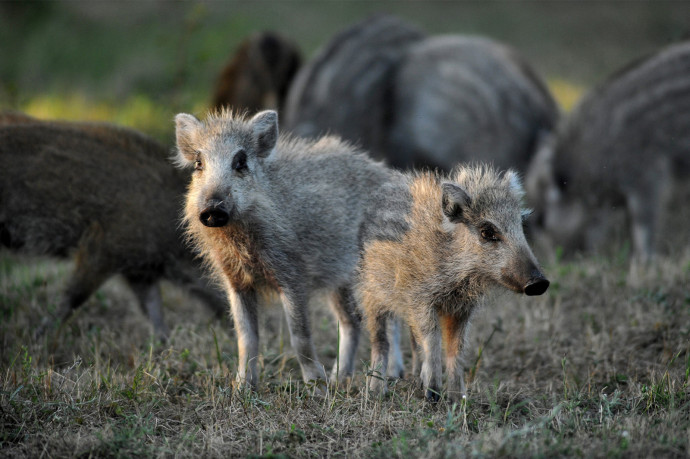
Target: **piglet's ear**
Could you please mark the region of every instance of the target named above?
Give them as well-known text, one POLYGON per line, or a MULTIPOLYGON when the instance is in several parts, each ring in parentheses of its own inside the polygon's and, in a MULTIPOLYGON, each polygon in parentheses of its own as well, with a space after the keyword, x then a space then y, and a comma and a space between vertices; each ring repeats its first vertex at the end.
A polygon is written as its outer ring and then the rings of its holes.
POLYGON ((260 157, 265 157, 269 155, 276 145, 278 138, 278 116, 275 111, 268 110, 257 113, 251 120, 254 135, 257 145, 257 152, 260 157))
POLYGON ((510 190, 512 194, 520 199, 524 196, 524 191, 519 175, 515 170, 509 169, 504 173, 502 178, 503 182, 510 190))
POLYGON ((444 214, 451 223, 459 223, 465 220, 465 216, 468 210, 471 200, 469 196, 463 188, 454 183, 444 182, 442 185, 442 209, 444 214))
POLYGON ((175 116, 176 130, 177 156, 173 159, 179 167, 187 167, 196 160, 196 150, 194 147, 194 142, 195 134, 202 124, 197 118, 192 115, 184 113, 181 113, 175 116))

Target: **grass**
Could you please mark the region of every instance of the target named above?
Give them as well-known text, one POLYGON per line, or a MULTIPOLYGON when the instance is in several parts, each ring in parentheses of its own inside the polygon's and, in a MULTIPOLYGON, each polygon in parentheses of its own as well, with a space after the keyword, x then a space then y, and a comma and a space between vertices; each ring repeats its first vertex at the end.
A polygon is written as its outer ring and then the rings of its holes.
MULTIPOLYGON (((690 251, 661 260, 633 283, 627 282, 627 266, 597 258, 555 262, 545 267, 559 287, 536 299, 504 294, 497 296, 476 318, 467 353, 468 400, 461 405, 429 404, 413 380, 393 381, 390 395, 381 401, 364 390, 368 342, 360 349, 357 375, 347 386, 329 387, 325 396, 313 396, 313 387, 301 381, 297 362, 289 346, 284 346, 285 325, 279 307, 266 310, 261 322, 261 388, 254 393, 234 385, 237 347, 232 331, 170 284, 164 287, 166 320, 174 331, 168 345, 150 341, 148 328, 131 296, 117 280, 109 282, 61 330, 35 342, 31 335, 66 274, 65 265, 2 254, 2 279, 3 311, 0 363, 0 447, 6 456, 139 456, 367 457, 528 456, 685 456, 689 451, 690 397, 690 251)), ((318 303, 312 310, 317 349, 327 365, 334 361, 337 326, 318 303)))
MULTIPOLYGON (((80 91, 71 93, 38 95, 27 99, 20 107, 21 111, 41 119, 81 120, 102 121, 131 127, 172 145, 173 124, 172 120, 176 113, 170 108, 158 103, 147 94, 130 95, 122 100, 93 99, 80 91)), ((203 112, 205 108, 203 104, 198 104, 188 111, 195 113, 203 112)))

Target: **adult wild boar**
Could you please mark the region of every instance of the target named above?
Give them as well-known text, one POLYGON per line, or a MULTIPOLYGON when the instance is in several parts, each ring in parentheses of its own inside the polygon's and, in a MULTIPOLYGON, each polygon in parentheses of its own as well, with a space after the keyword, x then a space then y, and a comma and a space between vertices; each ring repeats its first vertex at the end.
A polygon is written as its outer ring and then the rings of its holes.
POLYGON ((542 137, 555 128, 558 112, 557 106, 545 85, 528 64, 515 50, 489 39, 479 37, 447 35, 431 37, 410 47, 396 72, 386 158, 395 166, 426 165, 449 171, 458 163, 472 161, 490 162, 500 169, 515 168, 524 172, 542 137))

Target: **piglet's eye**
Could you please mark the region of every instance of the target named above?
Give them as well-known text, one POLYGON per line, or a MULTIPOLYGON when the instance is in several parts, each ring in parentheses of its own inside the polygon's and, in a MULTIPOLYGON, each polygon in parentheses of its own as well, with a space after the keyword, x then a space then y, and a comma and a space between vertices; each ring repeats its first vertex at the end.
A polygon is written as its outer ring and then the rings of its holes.
POLYGON ((498 236, 498 234, 496 230, 493 226, 486 226, 482 228, 480 233, 482 238, 486 241, 492 242, 496 242, 500 240, 498 236))
POLYGON ((233 158, 231 166, 233 170, 240 172, 247 169, 247 156, 245 150, 238 150, 233 158))
POLYGON ((203 164, 202 162, 199 154, 198 153, 194 162, 194 169, 197 170, 203 170, 203 164))

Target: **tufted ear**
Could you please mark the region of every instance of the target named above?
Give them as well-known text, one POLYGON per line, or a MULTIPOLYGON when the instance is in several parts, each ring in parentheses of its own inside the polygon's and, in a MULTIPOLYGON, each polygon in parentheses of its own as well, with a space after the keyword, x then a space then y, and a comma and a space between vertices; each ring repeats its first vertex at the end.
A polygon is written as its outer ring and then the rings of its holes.
POLYGON ((457 184, 449 182, 444 182, 442 185, 442 209, 444 214, 451 223, 459 223, 465 221, 465 215, 471 202, 471 199, 465 190, 457 184))
POLYGON ((196 131, 202 126, 202 122, 192 115, 184 113, 181 113, 175 116, 176 130, 177 156, 173 159, 177 166, 182 168, 190 166, 196 160, 196 150, 193 145, 196 131))
POLYGON ((276 145, 278 138, 278 116, 276 112, 271 110, 267 110, 257 113, 251 120, 253 134, 257 144, 257 153, 259 157, 265 157, 269 155, 276 145))
POLYGON ((503 175, 502 179, 504 184, 509 188, 512 194, 520 199, 524 196, 524 190, 518 173, 512 169, 508 169, 503 175))

